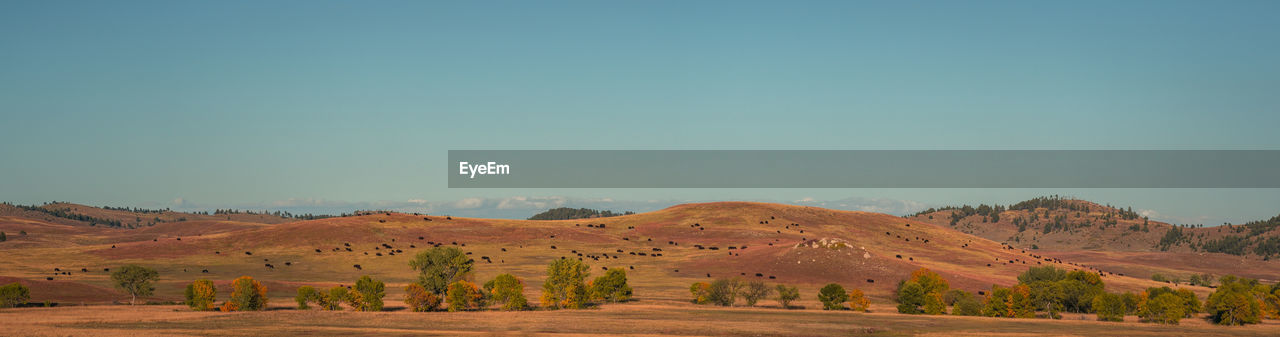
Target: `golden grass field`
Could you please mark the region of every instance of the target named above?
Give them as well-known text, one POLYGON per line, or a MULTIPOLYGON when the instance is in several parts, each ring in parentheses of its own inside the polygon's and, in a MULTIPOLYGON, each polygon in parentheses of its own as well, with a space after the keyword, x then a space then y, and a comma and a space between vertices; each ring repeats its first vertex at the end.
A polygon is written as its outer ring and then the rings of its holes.
MULTIPOLYGON (((1045 265, 1102 272, 1109 291, 1133 291, 1165 284, 1138 277, 1131 270, 1190 271, 1172 256, 1130 258, 1123 252, 1084 253, 1080 252, 1043 253, 1006 245, 922 221, 883 214, 762 203, 724 202, 680 205, 659 211, 611 218, 547 221, 480 219, 389 213, 271 224, 209 219, 164 223, 141 229, 115 229, 64 224, 17 216, 0 216, 0 230, 9 233, 10 240, 0 244, 0 283, 19 282, 31 287, 33 303, 54 302, 57 308, 0 309, 0 321, 20 335, 143 334, 179 335, 328 334, 456 335, 464 332, 532 334, 790 335, 935 334, 1017 335, 1022 334, 1131 335, 1208 334, 1277 335, 1277 322, 1247 327, 1213 327, 1196 318, 1174 327, 1137 323, 1106 323, 1080 319, 1034 320, 912 316, 895 314, 889 296, 896 282, 922 266, 938 272, 956 288, 974 292, 1016 283, 1016 276, 1032 266, 1045 265), (431 242, 462 248, 476 259, 474 278, 479 283, 506 272, 524 279, 526 298, 537 299, 547 262, 561 258, 583 258, 597 276, 606 268, 625 268, 637 301, 578 311, 415 313, 399 311, 405 285, 417 279, 407 262, 431 242), (180 301, 183 287, 196 279, 211 279, 218 285, 219 301, 227 299, 231 280, 246 274, 266 283, 276 310, 252 313, 195 313, 175 305, 120 306, 129 297, 111 288, 107 270, 131 262, 159 270, 161 279, 151 301, 180 301), (770 300, 760 304, 776 308, 718 308, 688 304, 690 283, 734 276, 800 287, 803 310, 781 310, 770 300), (388 313, 298 311, 289 309, 297 286, 349 285, 364 274, 386 282, 388 313), (873 302, 873 314, 815 310, 817 288, 833 282, 865 291, 873 302)), ((1234 265, 1216 263, 1214 269, 1280 279, 1280 262, 1256 260, 1234 265)), ((1186 286, 1205 298, 1210 288, 1186 286)))
POLYGON ((399 311, 373 313, 344 311, 335 312, 299 311, 281 307, 261 312, 191 312, 182 306, 166 305, 144 306, 88 306, 0 310, 0 322, 8 335, 199 336, 313 335, 384 335, 399 336, 522 335, 588 336, 605 335, 662 336, 1053 336, 1274 336, 1280 329, 1280 323, 1272 321, 1246 327, 1219 327, 1199 319, 1187 319, 1176 326, 1130 322, 1118 323, 1093 321, 1091 317, 1066 317, 1060 320, 940 316, 917 316, 892 313, 890 305, 873 306, 871 313, 767 308, 725 308, 674 302, 641 300, 632 303, 605 305, 596 309, 517 312, 444 312, 418 313, 399 311))

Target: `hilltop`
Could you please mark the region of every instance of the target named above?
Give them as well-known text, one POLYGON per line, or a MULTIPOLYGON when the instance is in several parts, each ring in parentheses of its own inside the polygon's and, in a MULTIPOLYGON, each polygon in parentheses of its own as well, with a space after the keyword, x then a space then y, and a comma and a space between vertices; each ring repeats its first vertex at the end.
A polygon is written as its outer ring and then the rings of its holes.
POLYGON ((212 214, 173 211, 168 209, 150 209, 115 207, 96 207, 64 202, 51 202, 40 205, 17 205, 9 203, 0 203, 0 216, 11 216, 69 225, 138 228, 154 226, 163 223, 175 223, 193 221, 229 221, 249 223, 272 224, 296 221, 292 217, 279 212, 275 213, 220 210, 212 214))
POLYGON ((1251 222, 1243 225, 1229 225, 1210 227, 1199 225, 1175 225, 1149 219, 1133 211, 1131 207, 1123 208, 1081 200, 1054 196, 1037 198, 1006 206, 990 205, 947 207, 928 210, 908 217, 992 240, 1030 249, 1038 249, 1050 251, 1129 252, 1221 253, 1265 260, 1280 256, 1280 216, 1267 220, 1251 222))

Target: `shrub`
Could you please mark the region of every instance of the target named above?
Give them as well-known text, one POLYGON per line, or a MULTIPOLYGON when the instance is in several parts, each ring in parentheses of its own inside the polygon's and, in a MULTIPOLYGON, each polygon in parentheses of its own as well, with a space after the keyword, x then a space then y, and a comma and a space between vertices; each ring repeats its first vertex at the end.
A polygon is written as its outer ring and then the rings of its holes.
POLYGON ((627 276, 625 270, 619 269, 610 269, 604 275, 597 278, 590 283, 591 299, 606 302, 619 302, 629 300, 633 295, 633 290, 627 283, 627 276))
POLYGON ((464 310, 478 309, 481 305, 481 300, 483 296, 478 286, 473 283, 465 281, 458 281, 449 285, 447 290, 448 306, 448 311, 453 312, 464 310))
POLYGON ((1165 324, 1178 324, 1184 313, 1184 308, 1183 299, 1172 293, 1164 293, 1147 301, 1145 308, 1139 313, 1139 317, 1144 321, 1165 324))
POLYGON ((584 307, 586 303, 586 291, 585 280, 589 275, 589 269, 582 261, 566 259, 558 259, 549 264, 547 271, 547 278, 543 285, 542 294, 540 300, 542 306, 551 309, 565 308, 576 309, 584 307))
POLYGON ((762 281, 751 281, 744 286, 740 294, 748 306, 754 306, 760 299, 765 298, 771 293, 771 289, 762 281))
POLYGON ((154 291, 154 287, 152 283, 158 279, 158 272, 153 269, 147 268, 137 265, 127 265, 117 269, 111 276, 113 285, 127 293, 131 296, 131 304, 135 303, 138 296, 150 296, 154 291))
POLYGON ((784 309, 790 308, 790 304, 794 301, 799 299, 800 293, 797 287, 780 284, 776 286, 776 291, 778 294, 778 301, 784 309))
MULTIPOLYGON (((502 310, 524 310, 528 304, 526 299, 523 294, 524 286, 522 281, 518 278, 510 274, 501 274, 494 279, 486 283, 485 287, 491 298, 498 303, 502 303, 502 310)), ((625 286, 625 274, 623 277, 623 286, 625 286)), ((629 296, 629 287, 627 289, 629 296)))
POLYGON ((849 291, 848 299, 849 298, 848 302, 850 303, 850 309, 857 311, 865 312, 869 310, 870 301, 867 299, 862 291, 858 289, 853 289, 849 291))
POLYGON ((821 288, 818 295, 818 299, 822 302, 825 310, 841 310, 845 309, 844 303, 849 299, 849 296, 845 289, 839 284, 832 283, 821 288))
POLYGON ((1123 322, 1127 309, 1122 295, 1111 293, 1102 293, 1094 298, 1092 305, 1097 314, 1097 320, 1102 321, 1123 322))
POLYGON ((406 297, 405 302, 413 312, 426 312, 435 310, 441 304, 441 298, 427 290, 417 283, 412 283, 405 287, 406 297))
POLYGON ((384 305, 383 300, 385 296, 385 285, 382 281, 376 280, 367 275, 360 278, 355 284, 354 291, 359 296, 352 296, 359 299, 353 304, 353 308, 358 311, 381 311, 384 305))
POLYGON ((26 304, 30 299, 30 292, 29 288, 17 282, 1 286, 0 287, 0 308, 10 308, 26 304))
POLYGON ((266 295, 267 291, 266 287, 249 276, 242 276, 232 281, 233 291, 229 302, 230 306, 228 311, 254 311, 263 310, 266 306, 268 299, 266 295))
POLYGON ((690 287, 690 291, 693 298, 692 302, 696 304, 705 304, 710 302, 710 283, 704 282, 694 282, 690 287))
POLYGON ((186 286, 184 293, 185 300, 184 304, 188 305, 191 309, 198 311, 209 311, 214 309, 216 298, 216 289, 214 285, 210 280, 202 279, 194 282, 186 286))
POLYGON ((466 279, 472 270, 474 261, 466 256, 465 252, 455 247, 436 247, 419 253, 408 264, 420 273, 418 283, 433 294, 443 294, 447 291, 447 287, 454 282, 466 279))

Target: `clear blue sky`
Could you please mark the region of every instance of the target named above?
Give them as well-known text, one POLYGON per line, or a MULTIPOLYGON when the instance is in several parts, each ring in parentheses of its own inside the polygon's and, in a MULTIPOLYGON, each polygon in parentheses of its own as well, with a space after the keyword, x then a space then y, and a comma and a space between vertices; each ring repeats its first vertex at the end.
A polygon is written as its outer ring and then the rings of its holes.
POLYGON ((61 200, 101 205, 270 208, 305 205, 339 208, 428 200, 438 207, 458 200, 562 197, 571 200, 675 202, 685 200, 825 200, 885 198, 926 204, 1008 202, 1047 193, 1068 194, 1157 211, 1169 220, 1243 221, 1280 214, 1280 191, 1272 190, 621 190, 449 190, 439 169, 451 149, 1280 149, 1280 1, 884 1, 749 2, 745 1, 459 1, 0 1, 0 200, 27 203, 61 200))

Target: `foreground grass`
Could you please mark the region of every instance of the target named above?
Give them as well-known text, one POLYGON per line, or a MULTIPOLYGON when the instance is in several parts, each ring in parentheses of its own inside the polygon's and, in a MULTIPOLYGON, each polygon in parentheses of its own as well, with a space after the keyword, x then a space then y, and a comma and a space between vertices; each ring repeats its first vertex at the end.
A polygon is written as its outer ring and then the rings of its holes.
POLYGON ((937 316, 915 316, 892 313, 868 313, 711 307, 672 302, 610 305, 590 310, 511 312, 417 313, 400 311, 381 313, 301 311, 280 307, 264 312, 225 313, 211 312, 191 312, 180 306, 97 306, 0 310, 0 326, 6 326, 6 335, 179 335, 202 336, 299 335, 481 335, 504 334, 527 335, 603 335, 757 336, 972 335, 1019 335, 1139 336, 1199 335, 1274 336, 1280 329, 1280 323, 1274 322, 1244 327, 1217 327, 1197 319, 1186 319, 1182 325, 1170 326, 1127 322, 1119 323, 1073 320, 1015 319, 937 316))

